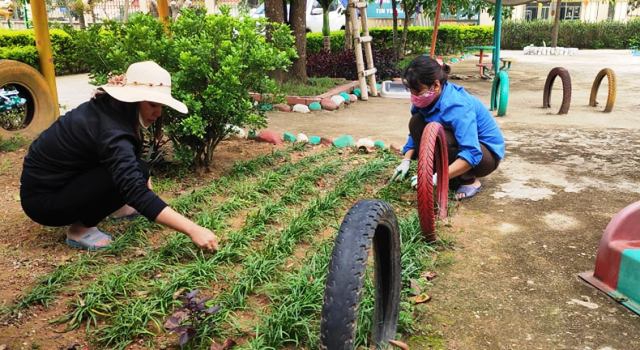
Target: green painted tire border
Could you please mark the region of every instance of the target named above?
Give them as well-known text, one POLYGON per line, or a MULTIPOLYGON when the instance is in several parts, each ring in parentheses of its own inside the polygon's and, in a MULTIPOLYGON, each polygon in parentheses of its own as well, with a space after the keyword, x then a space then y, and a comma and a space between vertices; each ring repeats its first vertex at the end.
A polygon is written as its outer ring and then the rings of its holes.
POLYGON ((502 70, 494 77, 492 85, 491 97, 490 110, 493 111, 497 109, 497 116, 505 116, 507 111, 508 102, 509 94, 509 80, 508 73, 504 70, 502 70))

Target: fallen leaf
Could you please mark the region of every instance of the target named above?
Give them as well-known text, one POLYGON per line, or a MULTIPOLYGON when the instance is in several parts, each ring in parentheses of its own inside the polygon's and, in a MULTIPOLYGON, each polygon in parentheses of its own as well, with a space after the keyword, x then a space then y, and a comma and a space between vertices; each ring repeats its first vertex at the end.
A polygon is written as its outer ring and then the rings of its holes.
POLYGON ((234 340, 230 339, 226 339, 223 344, 212 343, 210 349, 211 350, 228 350, 232 348, 236 345, 236 342, 234 340))
POLYGON ((425 293, 422 293, 414 298, 414 302, 415 304, 419 304, 427 302, 431 300, 431 296, 425 293))
POLYGON ((177 290, 173 295, 173 299, 177 299, 186 289, 187 288, 181 288, 177 290))
POLYGON ((405 343, 400 341, 394 340, 389 340, 389 344, 393 345, 395 347, 405 350, 409 350, 409 346, 405 343))
POLYGON ((422 277, 429 281, 433 280, 436 276, 437 278, 437 273, 433 271, 426 271, 428 272, 424 272, 421 276, 422 277))
POLYGON ((418 280, 412 279, 410 281, 410 289, 411 295, 416 296, 420 295, 422 292, 422 290, 417 281, 418 280))

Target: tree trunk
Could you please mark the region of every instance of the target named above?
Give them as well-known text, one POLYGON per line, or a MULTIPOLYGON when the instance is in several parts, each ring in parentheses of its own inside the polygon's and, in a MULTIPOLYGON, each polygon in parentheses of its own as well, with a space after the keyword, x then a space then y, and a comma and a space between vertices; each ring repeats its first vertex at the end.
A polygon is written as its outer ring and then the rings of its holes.
POLYGON ((345 21, 344 38, 344 49, 347 50, 353 50, 353 34, 351 31, 350 20, 351 22, 350 13, 347 6, 344 13, 345 17, 345 21))
POLYGON ((295 37, 295 42, 298 58, 293 63, 290 78, 303 83, 307 83, 306 62, 306 0, 291 0, 289 20, 290 19, 292 31, 295 37))
POLYGON ((322 30, 323 34, 323 47, 325 52, 331 52, 330 29, 329 16, 329 12, 328 8, 324 9, 323 7, 323 26, 322 30))
POLYGON ((558 35, 559 31, 560 17, 561 4, 561 0, 556 0, 555 14, 554 19, 551 36, 552 36, 552 41, 551 46, 553 47, 557 47, 558 35))
POLYGON ((131 0, 124 0, 123 18, 123 22, 125 23, 128 22, 129 8, 129 1, 131 0))
POLYGON ((401 59, 403 58, 406 51, 406 47, 408 34, 408 30, 410 19, 410 13, 408 13, 405 9, 405 17, 403 21, 403 31, 402 36, 401 49, 399 53, 399 58, 401 59))
POLYGON ((394 60, 397 61, 399 56, 398 33, 398 14, 397 10, 398 4, 397 0, 392 0, 392 12, 393 16, 392 23, 393 23, 392 38, 393 52, 394 60))
MULTIPOLYGON (((284 23, 285 19, 285 15, 284 8, 286 8, 286 2, 282 0, 265 0, 265 15, 268 21, 278 23, 284 23), (282 5, 285 4, 285 7, 282 5)), ((285 73, 283 70, 275 70, 270 74, 271 78, 280 83, 284 81, 285 73)), ((271 40, 270 26, 267 29, 267 40, 271 40)))

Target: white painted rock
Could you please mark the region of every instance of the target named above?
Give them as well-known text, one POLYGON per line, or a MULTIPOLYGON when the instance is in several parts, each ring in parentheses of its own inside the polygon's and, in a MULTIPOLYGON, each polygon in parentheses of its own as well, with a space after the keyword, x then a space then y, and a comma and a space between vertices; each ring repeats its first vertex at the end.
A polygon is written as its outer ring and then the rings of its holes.
POLYGON ((309 141, 309 140, 306 134, 302 133, 299 133, 297 136, 297 142, 308 143, 309 141))
POLYGON ((370 138, 361 138, 356 142, 356 146, 359 148, 362 147, 369 148, 373 148, 374 146, 374 141, 370 138))
POLYGON ((339 108, 345 102, 343 97, 339 95, 335 95, 331 97, 331 99, 339 108))
POLYGON ((310 111, 309 107, 303 104, 297 104, 295 105, 294 105, 292 110, 293 112, 304 113, 309 113, 310 111))
POLYGON ((235 125, 230 124, 226 124, 227 136, 226 134, 225 139, 227 139, 231 137, 246 138, 246 135, 245 130, 235 125))

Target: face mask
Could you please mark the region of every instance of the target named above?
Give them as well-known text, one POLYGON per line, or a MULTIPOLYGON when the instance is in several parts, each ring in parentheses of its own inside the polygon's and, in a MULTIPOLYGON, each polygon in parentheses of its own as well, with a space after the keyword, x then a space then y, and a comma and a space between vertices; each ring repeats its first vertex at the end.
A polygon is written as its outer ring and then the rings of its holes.
POLYGON ((411 101, 414 106, 418 108, 424 108, 428 106, 435 100, 436 96, 436 92, 431 90, 423 94, 418 96, 411 94, 411 101))

